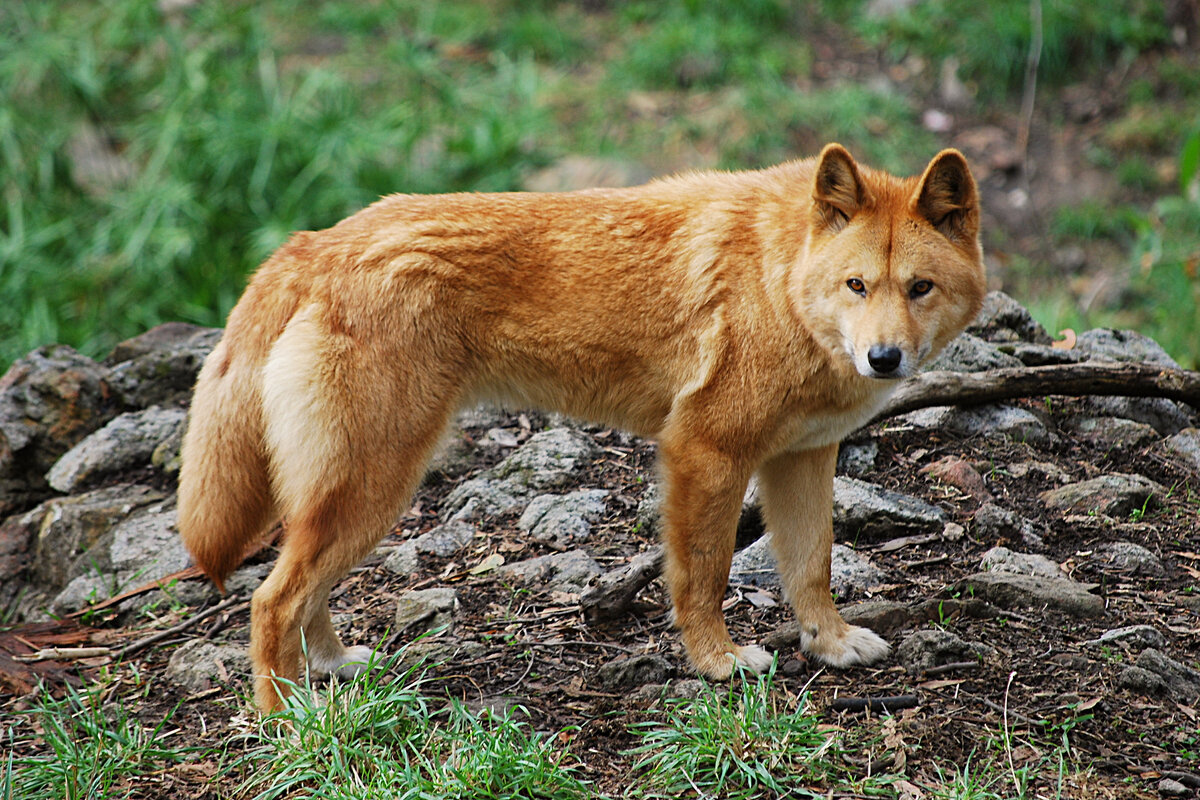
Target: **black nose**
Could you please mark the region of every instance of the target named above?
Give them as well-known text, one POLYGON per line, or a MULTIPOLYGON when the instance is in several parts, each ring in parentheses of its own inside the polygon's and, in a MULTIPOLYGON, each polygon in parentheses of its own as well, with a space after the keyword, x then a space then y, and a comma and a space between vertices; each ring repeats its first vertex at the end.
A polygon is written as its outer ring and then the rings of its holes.
POLYGON ((877 373, 886 374, 893 372, 900 366, 902 359, 902 352, 898 347, 892 346, 876 345, 871 347, 868 353, 868 362, 877 373))

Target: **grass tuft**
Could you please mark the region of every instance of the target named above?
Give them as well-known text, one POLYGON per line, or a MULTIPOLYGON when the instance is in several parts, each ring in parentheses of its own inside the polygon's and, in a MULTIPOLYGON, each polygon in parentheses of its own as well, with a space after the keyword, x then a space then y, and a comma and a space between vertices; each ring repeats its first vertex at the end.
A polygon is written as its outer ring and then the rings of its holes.
POLYGON ((633 729, 643 742, 630 753, 641 757, 635 766, 644 780, 639 796, 653 798, 700 795, 736 800, 768 796, 813 797, 826 796, 820 786, 828 770, 824 764, 834 741, 818 729, 816 718, 806 711, 806 695, 786 698, 774 689, 774 671, 758 676, 738 675, 726 690, 707 687, 694 699, 669 699, 664 721, 638 723, 633 729))

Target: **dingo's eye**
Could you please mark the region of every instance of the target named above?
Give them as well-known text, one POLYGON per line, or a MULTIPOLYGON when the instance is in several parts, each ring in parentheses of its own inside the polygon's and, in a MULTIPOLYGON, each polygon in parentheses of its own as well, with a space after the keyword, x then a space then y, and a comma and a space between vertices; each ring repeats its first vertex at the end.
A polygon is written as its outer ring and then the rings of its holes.
POLYGON ((933 287, 933 283, 928 280, 919 280, 913 284, 910 290, 910 296, 914 298, 923 296, 929 293, 933 287))
POLYGON ((865 296, 866 292, 866 288, 864 283, 861 279, 853 278, 846 281, 846 284, 851 290, 857 294, 865 296))

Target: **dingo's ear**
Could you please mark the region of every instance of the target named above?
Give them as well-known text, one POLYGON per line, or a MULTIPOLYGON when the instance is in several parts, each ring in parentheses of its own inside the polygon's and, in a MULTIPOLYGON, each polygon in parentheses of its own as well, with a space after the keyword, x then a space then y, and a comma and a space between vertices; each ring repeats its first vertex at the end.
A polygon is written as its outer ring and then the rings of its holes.
POLYGON ((841 230, 860 209, 871 204, 874 200, 866 190, 854 159, 845 148, 838 144, 827 144, 820 154, 813 185, 814 214, 818 223, 834 231, 841 230))
POLYGON ((915 211, 948 238, 954 241, 974 242, 978 235, 979 227, 979 205, 976 185, 964 156, 956 150, 948 149, 939 153, 929 164, 920 180, 919 188, 914 197, 915 211))

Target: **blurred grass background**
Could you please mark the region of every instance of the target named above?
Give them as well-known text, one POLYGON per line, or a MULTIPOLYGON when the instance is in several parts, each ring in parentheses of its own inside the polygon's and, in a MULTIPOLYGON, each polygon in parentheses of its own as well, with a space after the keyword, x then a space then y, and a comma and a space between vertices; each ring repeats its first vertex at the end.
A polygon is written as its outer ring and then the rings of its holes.
MULTIPOLYGON (((253 268, 294 230, 323 228, 388 193, 524 189, 533 175, 572 154, 615 160, 653 174, 694 167, 748 168, 813 154, 824 141, 839 140, 869 164, 908 174, 967 128, 1016 129, 1033 27, 1029 0, 921 0, 887 3, 876 0, 685 0, 681 2, 509 0, 365 0, 228 2, 173 0, 6 0, 0 17, 0 369, 36 345, 62 341, 98 357, 118 341, 168 319, 220 326, 253 268), (928 119, 928 110, 945 103, 946 66, 963 89, 951 130, 928 119)), ((1158 339, 1187 367, 1200 359, 1200 191, 1200 77, 1192 0, 1040 0, 1043 34, 1031 152, 1067 125, 1079 126, 1082 165, 1112 178, 1109 192, 1078 192, 1031 218, 1001 219, 986 230, 994 282, 1027 303, 1048 327, 1111 325, 1136 328, 1158 339), (1090 119, 1064 110, 1080 94, 1100 107, 1090 119), (1064 268, 1058 255, 1075 248, 1086 254, 1064 268), (1092 291, 1099 271, 1112 289, 1092 291)), ((1012 179, 995 170, 994 190, 1011 193, 1012 179)))

